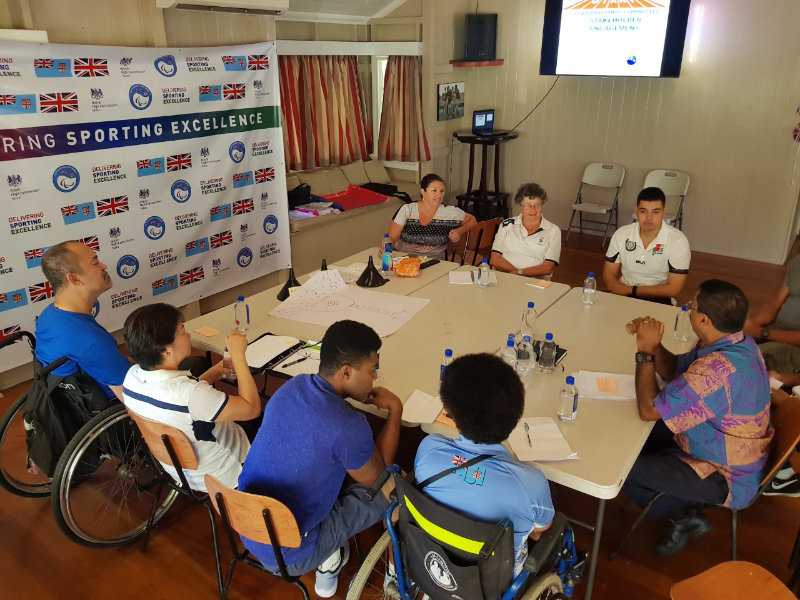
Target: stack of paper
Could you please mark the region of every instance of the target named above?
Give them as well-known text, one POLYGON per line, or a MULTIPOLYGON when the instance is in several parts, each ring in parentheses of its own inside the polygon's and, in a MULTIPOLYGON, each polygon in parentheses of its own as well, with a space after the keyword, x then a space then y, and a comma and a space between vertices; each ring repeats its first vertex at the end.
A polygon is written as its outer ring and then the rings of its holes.
POLYGON ((561 433, 553 419, 549 417, 538 417, 536 418, 522 418, 509 436, 508 441, 520 461, 538 461, 542 462, 578 459, 577 453, 573 451, 561 433))
POLYGON ((437 418, 443 407, 441 400, 439 398, 415 389, 403 406, 402 420, 408 423, 432 423, 437 418))
POLYGON ((580 398, 592 398, 616 400, 636 400, 635 380, 633 375, 580 371, 573 375, 580 398))
POLYGON ((473 272, 469 270, 452 270, 448 273, 449 279, 450 284, 458 284, 473 285, 473 272))
POLYGON ((278 336, 267 334, 248 344, 246 351, 246 358, 248 365, 252 368, 261 368, 268 363, 280 355, 299 343, 299 339, 289 336, 278 336))

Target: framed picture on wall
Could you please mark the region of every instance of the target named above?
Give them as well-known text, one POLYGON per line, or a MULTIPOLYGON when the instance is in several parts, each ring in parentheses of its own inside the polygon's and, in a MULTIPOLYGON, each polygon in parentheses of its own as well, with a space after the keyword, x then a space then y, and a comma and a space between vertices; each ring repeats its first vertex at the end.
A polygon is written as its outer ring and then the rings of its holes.
POLYGON ((464 104, 465 82, 455 82, 438 84, 437 89, 438 94, 437 113, 437 121, 449 120, 464 117, 464 104))

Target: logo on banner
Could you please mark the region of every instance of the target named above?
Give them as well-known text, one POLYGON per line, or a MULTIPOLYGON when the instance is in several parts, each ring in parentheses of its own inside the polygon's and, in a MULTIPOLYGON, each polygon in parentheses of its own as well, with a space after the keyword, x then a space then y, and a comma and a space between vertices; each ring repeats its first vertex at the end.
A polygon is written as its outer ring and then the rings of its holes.
POLYGON ((141 84, 134 84, 129 91, 129 99, 132 106, 138 110, 144 110, 148 108, 152 102, 153 96, 149 88, 141 84))
POLYGON ((113 227, 109 229, 109 236, 111 239, 113 244, 114 239, 118 239, 121 235, 121 228, 119 227, 113 227))
POLYGON ((178 288, 178 275, 171 275, 169 276, 152 282, 152 292, 154 296, 174 290, 178 288))
POLYGON ((273 233, 277 230, 278 226, 278 218, 274 215, 271 214, 264 218, 263 227, 264 230, 268 235, 273 233))
POLYGON ((10 188, 17 188, 22 185, 22 177, 17 174, 7 175, 7 182, 10 188))
POLYGON ((180 286, 184 286, 189 285, 195 283, 204 279, 204 272, 203 267, 196 267, 180 273, 179 284, 180 286))
POLYGON ((199 216, 197 212, 188 213, 175 216, 175 220, 176 230, 180 230, 202 225, 203 221, 198 218, 199 216))
POLYGON ((136 161, 137 173, 138 177, 160 174, 165 172, 165 162, 163 157, 155 157, 136 161))
POLYGON ((108 60, 100 58, 76 58, 74 64, 74 72, 77 77, 100 77, 109 75, 108 60))
POLYGON ((28 269, 40 267, 43 255, 47 251, 48 247, 33 249, 24 251, 24 258, 28 269))
POLYGON ((203 195, 216 193, 223 192, 227 189, 222 178, 214 178, 207 180, 201 180, 200 184, 201 192, 203 195))
POLYGON ((0 312, 2 312, 27 305, 28 303, 27 297, 25 292, 25 288, 22 288, 7 292, 0 292, 0 312))
POLYGON ((231 230, 227 230, 210 236, 210 247, 213 249, 232 244, 233 240, 232 232, 231 230))
POLYGON ((65 225, 70 225, 96 218, 94 205, 91 201, 85 203, 69 205, 60 208, 63 219, 65 225))
POLYGON ((173 55, 165 55, 158 58, 154 61, 154 65, 158 73, 166 77, 173 77, 177 72, 177 67, 175 59, 173 55))
POLYGON ((229 269, 229 267, 223 265, 223 258, 213 258, 212 261, 212 273, 214 277, 218 276, 229 269))
POLYGON ((104 91, 100 88, 91 88, 90 93, 92 112, 119 107, 119 104, 115 102, 107 103, 101 102, 104 98, 104 91))
POLYGON ((126 305, 134 303, 142 300, 142 296, 139 292, 139 288, 128 289, 111 295, 111 308, 114 309, 126 305))
POLYGON ((33 60, 34 74, 39 78, 49 78, 72 77, 71 63, 71 59, 61 58, 57 59, 43 58, 33 60))
POLYGON ((210 208, 210 222, 213 222, 229 218, 231 215, 231 204, 225 204, 217 206, 210 208))
POLYGON ((209 148, 204 146, 200 151, 201 163, 201 167, 205 168, 213 164, 220 163, 222 158, 210 158, 210 152, 209 148))
POLYGON ((225 71, 245 71, 248 67, 247 60, 245 56, 222 56, 221 58, 225 71))
POLYGON ((129 204, 127 195, 126 195, 99 200, 96 203, 98 217, 104 217, 114 215, 125 212, 129 212, 129 204))
POLYGON ((186 257, 193 256, 205 252, 209 250, 209 242, 207 237, 206 237, 195 240, 185 243, 185 249, 186 257))
POLYGON ((184 59, 186 60, 187 70, 191 72, 216 71, 216 67, 210 65, 209 57, 205 56, 191 56, 184 59))
POLYGON ((0 77, 21 77, 21 72, 13 70, 13 58, 9 57, 0 57, 0 77))
POLYGON ((260 205, 262 210, 266 210, 270 206, 277 204, 276 202, 269 202, 269 192, 262 192, 261 194, 260 205))
POLYGON ((192 99, 187 96, 187 87, 174 87, 172 88, 162 88, 162 96, 163 104, 184 103, 189 103, 192 99))
POLYGON ((7 182, 10 189, 9 191, 11 199, 15 201, 22 200, 25 195, 30 194, 38 194, 41 190, 38 188, 27 188, 23 187, 23 178, 18 174, 11 174, 7 176, 7 182))
POLYGON ((39 105, 41 113, 62 112, 78 112, 78 97, 76 92, 56 92, 52 93, 39 95, 39 105))
POLYGON ((237 255, 237 264, 242 268, 246 267, 250 265, 252 261, 253 255, 252 251, 248 247, 243 247, 237 255))
POLYGON ((93 318, 95 318, 99 315, 100 311, 100 305, 99 300, 96 300, 93 306, 92 305, 91 313, 90 313, 93 318))
MULTIPOLYGON (((4 275, 8 274, 13 273, 13 266, 6 266, 7 260, 4 256, 0 256, 0 275, 4 275)), ((41 257, 38 261, 41 262, 41 257)), ((25 255, 27 256, 27 251, 25 255)), ((27 257, 26 261, 27 263, 27 257)), ((47 249, 42 249, 45 250, 47 249)), ((32 267, 27 267, 30 268, 32 267)))
POLYGON ((249 55, 247 58, 247 70, 269 70, 269 59, 267 55, 249 55))
POLYGON ((241 99, 245 98, 246 90, 244 83, 236 83, 232 84, 223 84, 222 88, 222 92, 224 99, 229 100, 241 99))
POLYGON ((247 199, 239 200, 233 202, 233 215, 240 215, 252 212, 254 211, 254 203, 252 197, 247 199))
POLYGON ((24 95, 20 94, 0 94, 0 115, 11 114, 31 114, 36 113, 37 104, 35 95, 31 94, 24 95))
POLYGON ((262 245, 259 251, 260 258, 266 258, 280 253, 277 242, 271 242, 273 243, 262 245))
POLYGON ((9 217, 8 220, 11 235, 21 234, 51 228, 51 223, 44 220, 44 212, 9 217))
POLYGON ((120 258, 117 264, 117 274, 124 279, 130 279, 139 271, 139 261, 135 256, 128 254, 120 258))
POLYGON ((52 297, 54 293, 52 287, 48 281, 47 281, 30 286, 27 289, 32 303, 36 303, 44 301, 52 297))
POLYGON ((172 185, 170 189, 171 198, 179 203, 185 203, 191 196, 191 187, 188 182, 182 179, 177 179, 172 185))
POLYGON ((122 172, 122 164, 108 164, 110 165, 97 166, 92 168, 92 173, 93 183, 101 183, 126 179, 127 175, 126 173, 122 172))
POLYGON ((230 145, 229 150, 229 155, 232 161, 237 164, 241 162, 244 158, 246 150, 245 145, 240 141, 235 141, 230 145))
POLYGON ((145 70, 141 68, 135 69, 130 66, 133 64, 133 57, 122 57, 119 62, 120 66, 120 75, 124 78, 129 78, 133 75, 140 75, 145 73, 145 70))
POLYGON ((255 171, 255 183, 261 183, 270 182, 275 180, 275 172, 274 168, 270 167, 269 168, 259 169, 255 171))
POLYGON ((201 85, 198 89, 198 98, 200 102, 213 101, 217 101, 222 99, 221 85, 201 85))
POLYGON ((144 232, 147 237, 152 240, 158 240, 164 235, 166 228, 164 220, 158 216, 151 216, 144 222, 144 232))
POLYGON ((168 172, 177 171, 192 168, 192 157, 191 153, 186 153, 182 154, 178 154, 166 157, 166 167, 168 172))
POLYGON ((177 260, 177 254, 175 254, 173 248, 168 248, 149 253, 148 257, 150 269, 151 268, 159 267, 177 260))
POLYGON ((241 173, 237 173, 233 175, 233 187, 234 189, 243 187, 248 186, 253 184, 253 172, 251 171, 241 173))
POLYGON ((78 170, 74 167, 70 165, 62 165, 55 170, 52 177, 54 187, 59 191, 67 193, 75 190, 78 186, 80 182, 80 176, 78 170))
POLYGON ((133 236, 129 235, 124 236, 121 227, 113 227, 109 229, 110 246, 114 251, 126 245, 134 242, 133 236))
POLYGON ((270 141, 264 141, 262 142, 254 142, 252 148, 252 155, 255 156, 268 155, 273 153, 273 151, 270 147, 270 141))
MULTIPOLYGON (((96 252, 100 252, 100 245, 98 235, 94 235, 83 238, 78 239, 77 241, 83 244, 96 252)), ((47 250, 47 248, 44 249, 47 250)))

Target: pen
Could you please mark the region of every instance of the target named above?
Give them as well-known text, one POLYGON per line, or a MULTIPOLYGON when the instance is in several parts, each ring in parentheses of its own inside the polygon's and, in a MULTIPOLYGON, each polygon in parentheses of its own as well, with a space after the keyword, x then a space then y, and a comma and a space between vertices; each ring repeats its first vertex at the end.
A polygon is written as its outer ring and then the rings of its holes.
POLYGON ((283 366, 282 364, 282 368, 286 368, 294 365, 304 361, 309 358, 307 357, 309 356, 305 356, 303 357, 298 359, 284 364, 283 366))
POLYGON ((542 286, 531 283, 526 283, 526 285, 540 289, 546 289, 542 286))
POLYGON ((528 443, 531 448, 532 446, 532 442, 530 437, 529 426, 528 422, 524 421, 523 423, 527 438, 528 443))

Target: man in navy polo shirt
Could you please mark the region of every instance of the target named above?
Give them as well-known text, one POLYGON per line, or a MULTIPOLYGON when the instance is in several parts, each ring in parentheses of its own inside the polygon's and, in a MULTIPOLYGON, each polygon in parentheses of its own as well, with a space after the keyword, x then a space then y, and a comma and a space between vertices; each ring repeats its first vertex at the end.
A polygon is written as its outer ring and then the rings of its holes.
MULTIPOLYGON (((289 575, 300 575, 317 568, 315 594, 327 598, 336 594, 338 575, 348 556, 348 539, 379 520, 388 506, 388 496, 379 494, 372 503, 365 499, 365 491, 394 459, 398 447, 402 408, 400 398, 383 388, 372 388, 377 372, 380 338, 370 327, 354 321, 340 321, 330 326, 322 340, 319 373, 315 375, 299 375, 284 384, 267 402, 262 423, 244 463, 239 479, 239 490, 272 497, 287 505, 295 517, 303 539, 299 548, 281 548, 289 575), (352 398, 388 411, 386 422, 375 440, 364 414, 348 406, 344 398, 352 398), (343 489, 342 485, 347 474, 357 483, 343 489)), ((244 546, 269 569, 277 572, 277 564, 272 547, 243 538, 244 546)))
POLYGON ((482 454, 490 454, 489 458, 441 478, 425 487, 424 492, 439 502, 476 519, 494 522, 507 518, 513 522, 516 553, 515 574, 520 572, 528 553, 528 538, 536 540, 551 524, 555 513, 547 480, 536 467, 520 463, 503 444, 522 416, 525 394, 524 387, 514 370, 498 357, 488 354, 474 354, 460 357, 445 369, 440 390, 440 396, 445 409, 457 426, 460 436, 454 440, 435 434, 427 436, 419 446, 415 461, 415 479, 420 482, 456 465, 462 464, 482 454))

